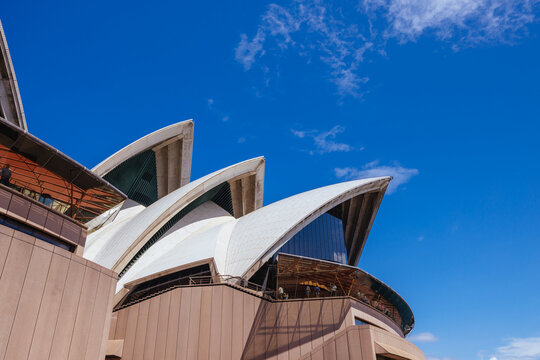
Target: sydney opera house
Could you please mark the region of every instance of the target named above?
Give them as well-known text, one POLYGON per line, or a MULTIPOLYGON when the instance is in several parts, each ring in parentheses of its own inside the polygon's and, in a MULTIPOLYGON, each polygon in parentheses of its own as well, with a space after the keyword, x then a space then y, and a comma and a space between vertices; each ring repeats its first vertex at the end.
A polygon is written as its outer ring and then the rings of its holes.
POLYGON ((380 177, 340 183, 315 189, 263 206, 265 158, 259 157, 243 161, 194 180, 190 176, 195 122, 188 120, 162 128, 122 148, 90 170, 29 133, 4 33, 0 25, 0 168, 7 169, 0 185, 0 359, 365 359, 425 359, 423 353, 405 338, 414 327, 414 315, 405 300, 387 284, 356 267, 391 177, 380 177))

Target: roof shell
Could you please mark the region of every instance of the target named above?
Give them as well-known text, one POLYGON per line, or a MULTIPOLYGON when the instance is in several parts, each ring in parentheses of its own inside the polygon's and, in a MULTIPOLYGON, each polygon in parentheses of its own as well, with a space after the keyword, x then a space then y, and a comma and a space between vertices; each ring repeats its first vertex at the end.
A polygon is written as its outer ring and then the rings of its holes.
MULTIPOLYGON (((106 231, 114 222, 104 227, 98 232, 89 235, 89 243, 93 241, 96 236, 100 237, 99 241, 101 246, 85 254, 86 258, 120 273, 123 268, 154 233, 176 214, 204 193, 225 182, 248 173, 259 173, 264 172, 264 157, 258 157, 225 168, 204 176, 176 190, 160 199, 133 217, 116 231, 106 231)), ((258 186, 256 197, 262 198, 262 186, 258 186)), ((262 183, 263 179, 258 180, 262 183)))
POLYGON ((367 192, 378 191, 384 192, 391 178, 387 177, 374 178, 351 181, 328 186, 309 191, 293 196, 263 207, 258 210, 246 215, 239 219, 231 235, 227 252, 227 262, 225 268, 225 274, 235 276, 243 276, 248 278, 286 242, 299 231, 312 221, 335 206, 353 197, 367 192))
MULTIPOLYGON (((94 167, 92 171, 98 175, 103 176, 122 163, 132 157, 142 152, 153 148, 175 137, 182 136, 187 139, 193 140, 194 123, 192 119, 173 124, 153 132, 135 141, 121 149, 104 160, 94 167)), ((184 154, 182 161, 184 162, 188 161, 186 169, 191 169, 191 148, 189 154, 184 154)), ((189 174, 187 174, 187 181, 189 181, 189 174)))

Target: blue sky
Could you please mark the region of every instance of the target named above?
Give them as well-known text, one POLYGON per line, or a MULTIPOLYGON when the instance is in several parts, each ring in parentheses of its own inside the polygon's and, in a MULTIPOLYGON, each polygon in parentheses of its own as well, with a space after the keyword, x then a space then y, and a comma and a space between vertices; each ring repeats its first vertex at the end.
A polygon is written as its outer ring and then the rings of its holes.
POLYGON ((149 132, 178 121, 194 118, 195 128, 192 180, 229 164, 260 155, 266 156, 265 204, 313 188, 363 176, 393 175, 393 184, 380 209, 359 266, 389 284, 407 300, 416 315, 416 327, 410 339, 422 348, 429 359, 540 360, 540 273, 538 257, 540 250, 540 170, 538 136, 540 129, 540 3, 535 0, 440 0, 290 1, 106 2, 88 2, 1 2, 0 11, 17 76, 30 131, 90 168, 113 152, 149 132))

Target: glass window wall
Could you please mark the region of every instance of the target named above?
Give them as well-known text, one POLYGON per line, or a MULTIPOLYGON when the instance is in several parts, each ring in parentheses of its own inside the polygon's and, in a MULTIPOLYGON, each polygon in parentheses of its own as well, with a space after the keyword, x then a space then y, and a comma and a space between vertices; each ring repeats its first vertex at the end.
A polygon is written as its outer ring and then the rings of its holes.
POLYGON ((347 264, 347 252, 345 246, 343 227, 341 219, 327 213, 325 213, 306 226, 285 244, 276 254, 280 252, 318 259, 333 261, 343 264, 347 264))

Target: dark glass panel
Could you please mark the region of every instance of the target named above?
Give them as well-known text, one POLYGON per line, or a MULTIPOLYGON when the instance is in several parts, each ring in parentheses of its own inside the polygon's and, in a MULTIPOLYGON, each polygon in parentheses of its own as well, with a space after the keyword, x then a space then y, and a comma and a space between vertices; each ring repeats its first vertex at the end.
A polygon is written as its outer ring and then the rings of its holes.
POLYGON ((131 199, 145 206, 148 206, 157 200, 158 196, 157 191, 157 185, 156 166, 155 153, 151 150, 147 150, 125 161, 109 172, 103 178, 123 192, 131 199))
POLYGON ((276 254, 281 252, 296 255, 337 262, 343 264, 347 264, 347 253, 345 245, 342 221, 329 213, 325 213, 306 226, 277 251, 276 254))

